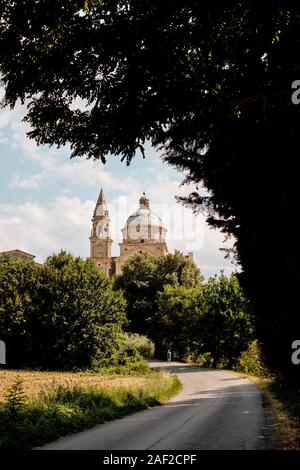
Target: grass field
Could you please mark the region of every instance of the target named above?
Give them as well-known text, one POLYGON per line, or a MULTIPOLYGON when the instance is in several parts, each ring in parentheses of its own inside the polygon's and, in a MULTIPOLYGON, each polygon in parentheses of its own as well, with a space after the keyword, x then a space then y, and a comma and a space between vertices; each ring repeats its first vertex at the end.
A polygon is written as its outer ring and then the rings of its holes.
POLYGON ((180 389, 180 383, 177 378, 164 372, 150 371, 143 375, 118 375, 114 373, 76 372, 51 372, 0 370, 0 449, 25 449, 40 445, 72 432, 76 432, 103 422, 164 402, 180 389))
POLYGON ((100 373, 78 373, 26 371, 20 371, 9 370, 5 371, 0 371, 0 403, 4 401, 7 390, 10 385, 18 379, 22 380, 22 387, 25 394, 30 400, 50 390, 61 386, 69 389, 80 386, 83 389, 89 389, 89 388, 105 390, 109 389, 112 390, 118 388, 129 388, 133 390, 146 386, 149 381, 149 377, 145 376, 130 376, 108 375, 104 375, 100 373))

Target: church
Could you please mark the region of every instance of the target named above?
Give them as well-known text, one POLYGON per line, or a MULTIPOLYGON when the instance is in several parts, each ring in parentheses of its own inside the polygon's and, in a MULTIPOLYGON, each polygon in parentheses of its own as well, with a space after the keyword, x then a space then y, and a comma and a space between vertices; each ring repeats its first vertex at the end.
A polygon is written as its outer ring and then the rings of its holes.
MULTIPOLYGON (((144 194, 139 200, 139 207, 127 220, 124 227, 121 231, 123 240, 120 244, 120 255, 117 257, 111 257, 111 251, 112 241, 110 231, 110 217, 103 190, 101 189, 92 218, 92 229, 90 239, 90 255, 97 267, 109 276, 121 273, 123 264, 132 256, 138 253, 147 252, 155 256, 162 256, 168 254, 168 249, 165 238, 166 230, 163 226, 161 218, 156 213, 151 210, 148 198, 144 194)), ((187 255, 190 259, 193 253, 187 255)))

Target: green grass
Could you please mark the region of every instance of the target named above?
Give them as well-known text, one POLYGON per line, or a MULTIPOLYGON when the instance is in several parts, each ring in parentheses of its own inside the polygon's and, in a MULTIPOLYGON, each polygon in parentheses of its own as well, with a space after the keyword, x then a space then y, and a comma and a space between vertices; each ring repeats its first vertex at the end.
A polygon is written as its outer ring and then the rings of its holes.
MULTIPOLYGON (((143 360, 139 360, 125 365, 119 365, 107 367, 99 367, 92 369, 96 372, 105 375, 119 375, 124 376, 147 375, 151 373, 151 369, 147 363, 143 360)), ((89 369, 86 373, 90 373, 89 369)))
POLYGON ((70 387, 61 384, 40 393, 33 398, 23 397, 20 379, 17 387, 13 384, 5 400, 0 405, 0 449, 27 449, 49 442, 67 434, 77 432, 103 422, 117 418, 164 402, 181 389, 181 384, 177 378, 164 372, 148 372, 140 386, 131 386, 130 381, 118 387, 107 388, 74 386, 70 387), (21 398, 15 399, 16 392, 21 398))

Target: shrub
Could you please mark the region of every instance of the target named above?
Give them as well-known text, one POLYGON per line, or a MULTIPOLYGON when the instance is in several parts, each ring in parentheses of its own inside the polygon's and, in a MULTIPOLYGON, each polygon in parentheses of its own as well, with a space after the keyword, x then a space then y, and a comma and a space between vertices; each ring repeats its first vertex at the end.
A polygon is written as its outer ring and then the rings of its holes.
POLYGON ((16 379, 8 389, 7 393, 5 397, 5 406, 7 410, 12 417, 17 415, 20 412, 23 407, 25 403, 25 399, 26 399, 23 389, 23 381, 20 379, 16 379))
POLYGON ((241 353, 236 365, 236 370, 242 372, 260 377, 268 376, 268 372, 264 364, 262 355, 261 348, 257 340, 253 340, 255 341, 251 342, 247 350, 241 353))
POLYGON ((141 359, 134 362, 128 363, 124 365, 105 366, 102 365, 94 369, 95 371, 104 375, 116 375, 125 376, 123 375, 130 376, 136 376, 147 375, 151 374, 151 369, 147 363, 141 359))
POLYGON ((124 335, 126 347, 130 349, 136 350, 142 357, 147 358, 152 358, 154 355, 155 350, 155 346, 153 342, 148 337, 134 333, 130 334, 129 333, 124 335))
POLYGON ((210 352, 204 352, 206 353, 196 354, 192 354, 190 355, 186 358, 185 359, 186 362, 192 362, 192 363, 202 367, 211 367, 213 364, 213 360, 212 356, 210 352))

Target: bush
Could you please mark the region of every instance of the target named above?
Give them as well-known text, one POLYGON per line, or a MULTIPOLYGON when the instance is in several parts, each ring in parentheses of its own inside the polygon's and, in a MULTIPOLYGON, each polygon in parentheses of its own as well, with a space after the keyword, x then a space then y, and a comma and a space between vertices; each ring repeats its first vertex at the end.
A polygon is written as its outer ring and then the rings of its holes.
POLYGON ((151 369, 145 361, 141 359, 136 359, 135 361, 129 362, 126 364, 120 365, 116 365, 112 366, 108 364, 104 365, 103 364, 92 370, 103 375, 107 375, 136 376, 147 375, 151 374, 151 369))
POLYGON ((98 360, 94 361, 93 366, 93 370, 98 370, 99 368, 108 367, 108 368, 113 367, 123 366, 127 367, 127 366, 131 367, 131 365, 141 360, 141 358, 137 351, 131 349, 127 349, 121 342, 120 346, 120 350, 112 354, 108 357, 98 360))
POLYGON ((23 407, 25 403, 25 395, 23 391, 23 386, 22 388, 23 381, 20 379, 16 379, 13 383, 9 388, 5 397, 5 405, 8 412, 12 418, 18 415, 20 411, 23 407))
POLYGON ((92 367, 96 361, 108 360, 119 353, 121 347, 122 327, 125 321, 125 301, 120 291, 115 291, 109 278, 99 271, 91 260, 84 260, 64 252, 48 257, 43 267, 32 263, 10 260, 0 258, 0 324, 1 338, 6 342, 10 367, 21 367, 29 365, 51 369, 67 369, 92 367))
POLYGON ((211 354, 210 352, 206 352, 201 354, 195 355, 197 354, 192 354, 185 358, 184 358, 186 362, 190 362, 199 366, 204 367, 211 367, 213 363, 213 359, 211 354))
POLYGON ((268 375, 268 372, 264 364, 262 356, 261 348, 257 340, 254 340, 249 346, 247 350, 241 353, 236 365, 236 370, 252 375, 259 377, 264 377, 268 375))
POLYGON ((126 348, 136 350, 142 357, 146 358, 150 358, 154 357, 155 347, 154 343, 148 337, 134 333, 129 333, 124 335, 125 339, 126 348))

